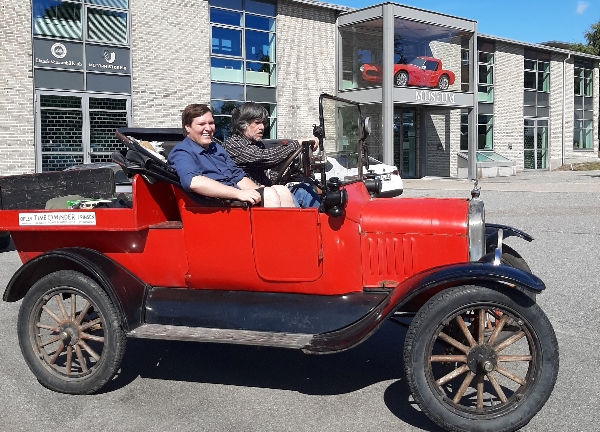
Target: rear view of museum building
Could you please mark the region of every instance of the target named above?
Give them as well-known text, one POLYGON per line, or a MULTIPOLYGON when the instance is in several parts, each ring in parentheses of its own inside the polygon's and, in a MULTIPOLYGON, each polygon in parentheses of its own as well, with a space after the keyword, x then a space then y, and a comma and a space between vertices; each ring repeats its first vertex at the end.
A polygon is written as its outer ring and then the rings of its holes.
MULTIPOLYGON (((318 119, 318 98, 324 92, 363 104, 363 115, 371 116, 373 131, 368 143, 371 156, 398 167, 403 178, 506 176, 524 170, 549 170, 564 164, 598 159, 599 57, 570 51, 561 43, 530 44, 478 33, 475 21, 392 3, 377 4, 359 10, 313 0, 190 0, 186 2, 144 0, 5 0, 0 10, 2 42, 0 76, 3 91, 0 100, 0 176, 61 170, 73 165, 109 161, 111 153, 123 147, 114 134, 118 127, 180 127, 181 110, 189 103, 209 103, 217 123, 217 137, 228 136, 231 110, 245 101, 259 102, 270 114, 267 135, 271 138, 294 138, 309 135, 318 119)), ((328 151, 352 149, 346 138, 328 141, 328 151)))

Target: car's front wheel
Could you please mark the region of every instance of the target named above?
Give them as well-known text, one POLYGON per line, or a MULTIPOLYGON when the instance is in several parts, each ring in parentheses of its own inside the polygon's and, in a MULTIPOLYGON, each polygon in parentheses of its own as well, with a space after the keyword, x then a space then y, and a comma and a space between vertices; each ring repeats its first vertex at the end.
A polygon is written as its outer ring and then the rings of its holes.
POLYGON ((408 86, 409 76, 408 72, 404 71, 400 71, 395 75, 394 80, 395 87, 396 86, 401 87, 408 86))
POLYGON ((404 362, 407 381, 414 398, 421 408, 434 422, 450 431, 513 431, 525 426, 542 407, 550 395, 556 381, 559 363, 557 339, 549 321, 537 304, 516 290, 508 295, 490 288, 475 286, 463 286, 444 290, 432 297, 420 310, 412 322, 405 341, 404 362))
POLYGON ((441 90, 447 90, 449 86, 449 78, 447 75, 443 75, 439 78, 438 83, 438 88, 441 90))
POLYGON ((96 282, 79 272, 63 270, 52 273, 38 280, 27 293, 20 308, 18 320, 18 334, 21 351, 29 367, 41 384, 54 391, 72 394, 89 394, 98 390, 112 378, 119 366, 125 350, 126 340, 119 318, 118 312, 106 293, 96 282))

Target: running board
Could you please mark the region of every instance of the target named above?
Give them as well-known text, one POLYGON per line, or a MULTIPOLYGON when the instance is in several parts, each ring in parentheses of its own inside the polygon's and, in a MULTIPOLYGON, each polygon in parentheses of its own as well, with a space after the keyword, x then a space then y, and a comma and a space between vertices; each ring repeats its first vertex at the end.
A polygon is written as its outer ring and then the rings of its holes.
POLYGON ((275 332, 267 332, 244 330, 222 329, 154 324, 144 324, 127 333, 127 336, 137 338, 171 340, 202 342, 221 343, 266 346, 299 349, 309 345, 314 335, 310 334, 287 333, 275 332))

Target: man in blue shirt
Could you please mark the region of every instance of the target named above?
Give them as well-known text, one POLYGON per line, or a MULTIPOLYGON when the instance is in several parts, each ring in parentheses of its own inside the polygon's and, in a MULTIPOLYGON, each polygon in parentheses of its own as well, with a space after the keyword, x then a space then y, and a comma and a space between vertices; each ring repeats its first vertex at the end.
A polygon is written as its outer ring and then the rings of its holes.
POLYGON ((244 201, 257 206, 264 198, 263 206, 268 207, 295 207, 293 198, 289 190, 284 186, 265 187, 262 191, 262 198, 258 186, 244 174, 242 170, 235 165, 225 150, 218 144, 212 141, 215 125, 211 110, 208 106, 201 104, 191 104, 186 107, 182 114, 182 126, 185 139, 174 147, 169 154, 169 163, 178 173, 182 187, 186 190, 206 196, 244 201))

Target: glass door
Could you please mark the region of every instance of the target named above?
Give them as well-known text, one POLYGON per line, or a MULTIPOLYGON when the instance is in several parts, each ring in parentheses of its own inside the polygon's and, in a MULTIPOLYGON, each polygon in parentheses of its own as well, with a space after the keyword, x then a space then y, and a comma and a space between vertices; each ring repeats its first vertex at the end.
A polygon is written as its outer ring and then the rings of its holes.
POLYGON ((548 120, 532 119, 524 119, 524 169, 547 169, 548 145, 548 120))
POLYGON ((124 96, 55 92, 41 92, 36 93, 36 172, 58 171, 77 164, 111 161, 111 154, 124 147, 116 138, 115 129, 131 125, 131 100, 129 96, 124 96))
POLYGON ((415 178, 417 174, 416 169, 416 138, 415 115, 415 110, 396 110, 394 114, 394 164, 398 167, 401 172, 401 177, 406 178, 415 178))

